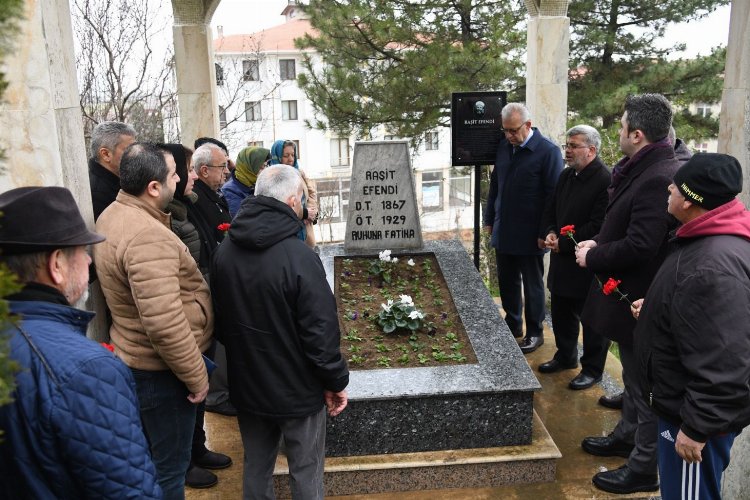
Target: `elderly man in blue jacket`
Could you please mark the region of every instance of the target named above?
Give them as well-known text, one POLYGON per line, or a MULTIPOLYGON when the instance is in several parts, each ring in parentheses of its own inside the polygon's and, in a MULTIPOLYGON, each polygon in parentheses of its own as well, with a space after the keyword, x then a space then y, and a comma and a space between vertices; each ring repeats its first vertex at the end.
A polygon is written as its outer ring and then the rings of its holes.
POLYGON ((94 314, 72 306, 85 298, 88 287, 89 256, 87 246, 105 240, 101 235, 88 231, 70 191, 59 187, 26 187, 10 190, 0 196, 0 261, 16 274, 24 288, 8 297, 11 313, 18 318, 1 336, 10 341, 10 358, 18 364, 12 403, 0 408, 0 428, 3 432, 0 445, 0 498, 67 499, 94 498, 161 498, 162 494, 141 425, 134 381, 129 369, 102 345, 86 338, 86 328, 94 314))
POLYGON ((491 176, 490 185, 484 217, 485 230, 491 234, 491 244, 496 250, 498 280, 503 309, 506 313, 505 320, 514 337, 521 337, 523 333, 522 310, 525 314, 526 335, 521 344, 523 354, 531 353, 543 344, 543 322, 545 315, 545 298, 543 276, 544 239, 547 234, 542 219, 545 208, 550 202, 563 165, 561 149, 543 136, 539 130, 533 127, 528 109, 519 103, 509 103, 500 111, 504 135, 498 147, 495 164, 491 176), (524 305, 521 294, 522 283, 525 301, 524 305))

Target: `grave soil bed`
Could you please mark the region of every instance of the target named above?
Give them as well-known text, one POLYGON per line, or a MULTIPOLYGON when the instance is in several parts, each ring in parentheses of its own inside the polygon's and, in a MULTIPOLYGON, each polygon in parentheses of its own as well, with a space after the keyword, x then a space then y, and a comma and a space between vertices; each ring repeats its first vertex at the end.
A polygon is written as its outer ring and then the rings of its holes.
POLYGON ((352 369, 356 370, 475 364, 477 359, 434 254, 393 254, 399 261, 392 266, 390 283, 385 282, 378 276, 369 274, 370 263, 379 256, 338 256, 334 258, 335 293, 338 309, 342 352, 352 369), (382 305, 389 299, 398 302, 401 295, 409 295, 417 308, 424 314, 425 325, 414 332, 404 328, 385 334, 377 321, 382 305), (410 259, 415 263, 412 267, 407 264, 410 259))

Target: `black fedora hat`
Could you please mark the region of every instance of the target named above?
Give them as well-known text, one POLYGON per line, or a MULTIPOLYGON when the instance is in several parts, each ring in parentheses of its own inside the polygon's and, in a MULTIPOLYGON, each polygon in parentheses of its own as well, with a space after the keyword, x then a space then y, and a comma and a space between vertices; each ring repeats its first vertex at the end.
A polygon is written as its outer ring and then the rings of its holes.
POLYGON ((99 243, 105 240, 104 236, 88 230, 72 195, 68 189, 60 187, 23 187, 10 190, 0 195, 0 252, 6 255, 37 252, 54 249, 99 243))

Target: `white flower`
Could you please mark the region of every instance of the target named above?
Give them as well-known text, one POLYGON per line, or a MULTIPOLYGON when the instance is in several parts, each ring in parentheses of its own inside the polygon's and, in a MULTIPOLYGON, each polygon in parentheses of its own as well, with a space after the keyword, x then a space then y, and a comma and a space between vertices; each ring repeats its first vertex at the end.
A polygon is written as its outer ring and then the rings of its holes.
POLYGON ((414 263, 413 259, 409 259, 407 262, 407 265, 412 266, 416 265, 415 264, 415 261, 414 263))
POLYGON ((409 317, 411 319, 423 319, 424 316, 423 315, 420 311, 416 310, 414 310, 410 312, 409 317))
POLYGON ((379 253, 379 259, 382 261, 387 262, 391 262, 391 250, 386 249, 379 253))
POLYGON ((408 295, 400 295, 401 304, 405 306, 413 306, 413 303, 412 298, 408 295))
POLYGON ((395 258, 395 257, 391 259, 391 262, 395 264, 396 263, 398 262, 398 258, 395 258))
POLYGON ((393 304, 393 301, 389 299, 387 302, 387 304, 381 304, 382 309, 386 312, 390 312, 391 308, 393 304))

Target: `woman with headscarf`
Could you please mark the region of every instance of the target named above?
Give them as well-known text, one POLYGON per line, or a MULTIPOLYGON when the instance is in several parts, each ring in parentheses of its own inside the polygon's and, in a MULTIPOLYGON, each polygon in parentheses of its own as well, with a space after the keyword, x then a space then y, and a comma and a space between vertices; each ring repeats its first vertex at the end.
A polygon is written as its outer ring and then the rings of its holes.
POLYGON ((271 157, 268 149, 257 147, 246 147, 238 155, 235 164, 235 169, 230 175, 230 179, 222 186, 221 191, 228 205, 230 214, 233 219, 239 210, 243 200, 254 193, 254 187, 258 176, 271 157))
POLYGON ((306 216, 304 220, 305 226, 300 235, 300 239, 306 242, 311 248, 315 248, 316 242, 312 225, 316 222, 318 211, 317 191, 315 181, 307 177, 304 171, 299 168, 296 145, 293 141, 283 140, 276 140, 272 146, 271 151, 271 165, 278 164, 285 164, 293 167, 298 170, 304 182, 304 194, 303 205, 306 210, 306 216))

